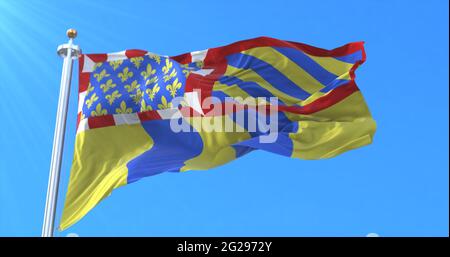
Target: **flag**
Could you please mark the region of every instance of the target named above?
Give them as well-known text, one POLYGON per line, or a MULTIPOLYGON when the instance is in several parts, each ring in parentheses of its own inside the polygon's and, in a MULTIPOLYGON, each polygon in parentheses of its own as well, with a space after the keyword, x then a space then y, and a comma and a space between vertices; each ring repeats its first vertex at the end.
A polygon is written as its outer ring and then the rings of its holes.
POLYGON ((255 150, 262 150, 289 157, 304 159, 330 158, 342 153, 371 143, 376 126, 362 95, 354 81, 356 68, 364 62, 366 57, 362 42, 351 43, 332 50, 326 50, 299 43, 263 37, 238 42, 225 46, 168 57, 141 50, 131 50, 107 54, 82 54, 79 59, 79 75, 78 116, 74 155, 60 229, 65 229, 79 220, 100 201, 111 194, 113 189, 162 172, 182 172, 190 170, 206 170, 227 163, 255 150))

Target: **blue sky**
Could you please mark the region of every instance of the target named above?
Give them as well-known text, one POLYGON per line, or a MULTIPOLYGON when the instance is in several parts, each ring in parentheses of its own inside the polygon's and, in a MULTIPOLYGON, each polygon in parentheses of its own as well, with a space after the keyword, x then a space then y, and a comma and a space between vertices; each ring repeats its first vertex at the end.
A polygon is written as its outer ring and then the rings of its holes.
MULTIPOLYGON (((167 55, 172 55, 224 45, 240 40, 264 35, 330 49, 354 41, 366 41, 367 62, 357 70, 357 82, 379 126, 373 144, 329 160, 309 161, 288 158, 264 152, 255 152, 224 166, 207 171, 194 171, 181 174, 163 174, 147 178, 116 190, 76 225, 55 235, 64 236, 74 232, 82 236, 364 236, 372 232, 384 236, 449 236, 449 178, 448 111, 449 67, 448 0, 410 1, 387 0, 377 1, 135 1, 18 1, 0 0, 0 203, 0 236, 39 236, 42 224, 62 61, 56 54, 56 47, 66 41, 65 30, 72 26, 80 32, 76 41, 85 53, 104 53, 136 48, 167 55)), ((67 185, 75 135, 77 77, 73 76, 58 211, 59 219, 67 185)))

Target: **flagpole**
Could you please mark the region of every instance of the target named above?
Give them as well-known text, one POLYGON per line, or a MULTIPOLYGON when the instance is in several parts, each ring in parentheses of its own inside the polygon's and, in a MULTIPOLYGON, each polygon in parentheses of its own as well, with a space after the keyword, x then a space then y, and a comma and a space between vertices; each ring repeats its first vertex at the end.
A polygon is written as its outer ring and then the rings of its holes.
POLYGON ((66 33, 69 39, 68 43, 60 45, 57 50, 58 55, 64 59, 61 80, 55 128, 49 177, 46 201, 43 225, 42 230, 42 237, 53 237, 57 201, 60 173, 63 153, 64 139, 69 98, 72 73, 73 60, 78 58, 78 56, 81 52, 80 48, 76 45, 73 44, 73 40, 77 35, 77 31, 73 29, 69 29, 66 33))

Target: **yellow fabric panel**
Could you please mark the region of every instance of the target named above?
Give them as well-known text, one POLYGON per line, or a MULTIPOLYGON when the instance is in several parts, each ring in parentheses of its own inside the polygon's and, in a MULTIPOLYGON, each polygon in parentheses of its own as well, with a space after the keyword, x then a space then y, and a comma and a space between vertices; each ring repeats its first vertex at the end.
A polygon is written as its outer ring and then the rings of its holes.
POLYGON ((232 66, 228 65, 226 71, 224 75, 227 76, 233 76, 237 77, 243 81, 249 82, 253 82, 257 83, 262 87, 269 91, 273 95, 278 98, 282 101, 288 106, 300 104, 302 100, 291 96, 280 91, 274 87, 255 72, 250 69, 244 69, 236 68, 232 66))
POLYGON ((319 57, 307 54, 307 55, 320 65, 331 73, 339 77, 349 71, 353 66, 353 64, 347 63, 336 59, 331 57, 319 57))
POLYGON ((204 144, 201 154, 185 162, 185 166, 179 171, 196 170, 204 170, 216 167, 222 165, 235 159, 236 155, 234 148, 231 145, 237 142, 248 139, 252 136, 247 132, 237 132, 235 128, 232 132, 224 132, 226 120, 234 125, 234 122, 227 116, 219 116, 215 117, 194 117, 186 120, 196 129, 200 135, 204 144), (201 126, 210 126, 207 124, 219 124, 213 122, 219 122, 221 128, 222 128, 221 132, 212 131, 210 132, 205 131, 201 126))
POLYGON ((357 118, 366 117, 370 117, 371 119, 371 114, 367 105, 360 91, 356 91, 344 99, 329 107, 325 109, 309 115, 307 115, 315 119, 337 121, 352 121, 357 118))
POLYGON ((331 107, 311 115, 290 115, 290 118, 299 121, 299 128, 297 132, 289 135, 293 142, 293 150, 292 157, 304 159, 317 159, 333 157, 346 151, 366 145, 371 143, 376 129, 376 123, 372 118, 368 109, 360 92, 358 91, 331 107))
POLYGON ((75 144, 74 157, 72 165, 70 179, 63 212, 59 228, 60 230, 64 230, 79 220, 100 201, 111 194, 112 190, 127 183, 127 175, 128 171, 126 164, 131 160, 151 148, 154 142, 139 123, 135 125, 123 125, 92 129, 77 134, 75 144))
POLYGON ((241 52, 244 54, 250 55, 264 61, 272 66, 284 75, 301 88, 311 94, 322 89, 324 86, 312 76, 302 68, 285 56, 271 47, 257 47, 259 48, 254 48, 241 52))

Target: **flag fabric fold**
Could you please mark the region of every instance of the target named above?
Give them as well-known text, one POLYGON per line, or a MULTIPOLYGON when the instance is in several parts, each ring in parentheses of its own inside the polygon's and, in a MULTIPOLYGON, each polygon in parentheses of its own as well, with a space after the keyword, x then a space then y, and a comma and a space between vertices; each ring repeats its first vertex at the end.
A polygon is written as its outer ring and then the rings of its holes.
POLYGON ((255 150, 262 150, 281 155, 303 159, 315 159, 330 158, 349 150, 370 144, 376 129, 376 124, 355 82, 355 69, 365 61, 366 56, 362 42, 351 43, 332 50, 326 50, 299 43, 263 37, 233 43, 230 45, 168 57, 140 50, 130 50, 108 54, 82 54, 79 59, 79 96, 77 130, 74 155, 64 208, 59 229, 63 230, 74 224, 116 188, 162 172, 181 172, 189 170, 206 170, 229 162, 255 150))

